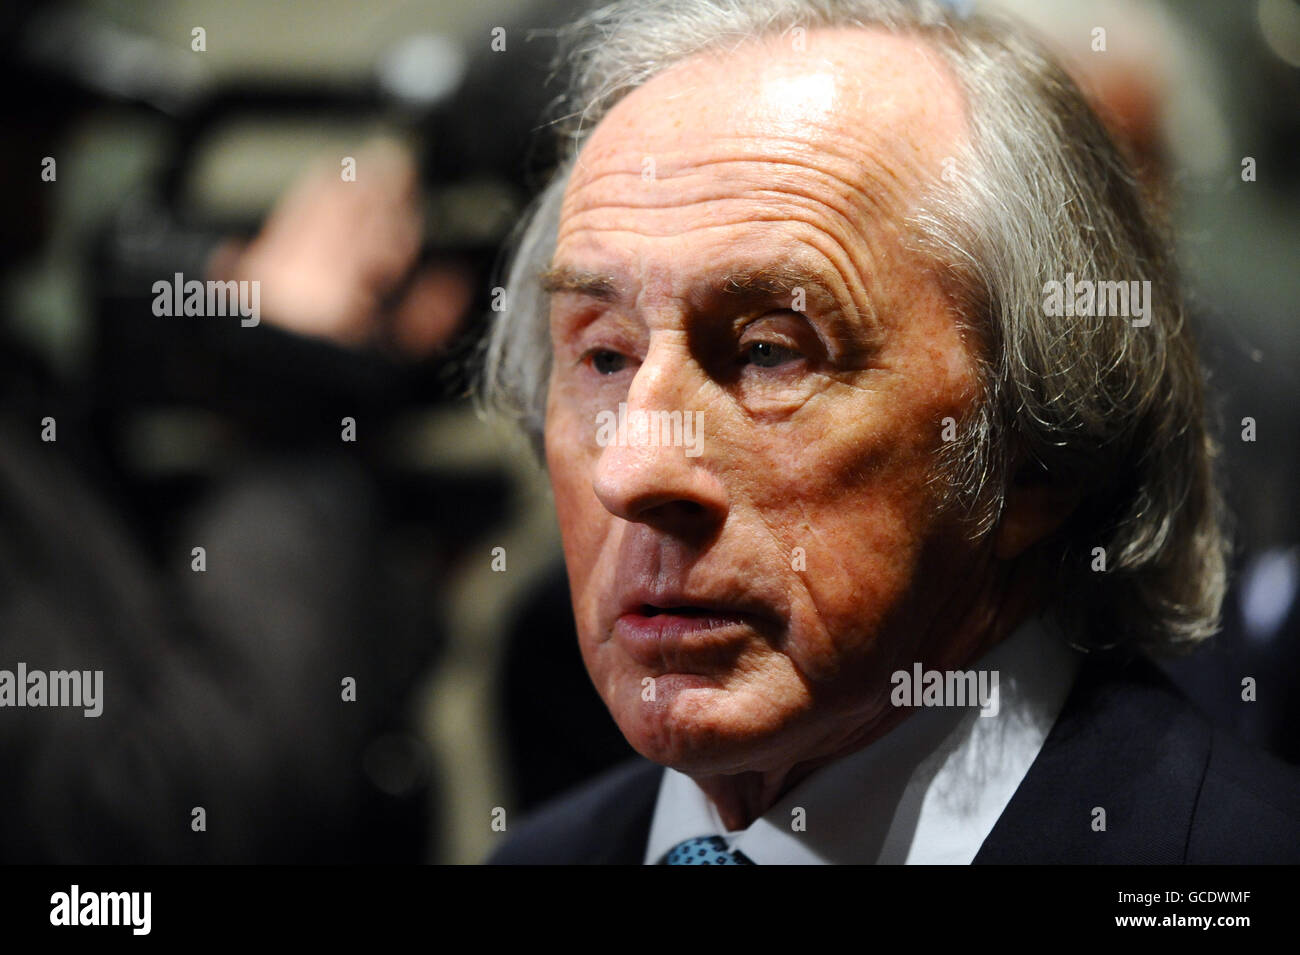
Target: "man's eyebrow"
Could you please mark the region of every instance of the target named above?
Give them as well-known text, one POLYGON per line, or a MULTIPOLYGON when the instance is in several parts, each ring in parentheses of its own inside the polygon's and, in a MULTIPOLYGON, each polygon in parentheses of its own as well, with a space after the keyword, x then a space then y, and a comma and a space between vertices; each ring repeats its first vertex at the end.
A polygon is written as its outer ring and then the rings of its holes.
POLYGON ((562 266, 547 268, 540 272, 538 279, 541 290, 546 293, 551 294, 558 292, 575 292, 602 301, 611 302, 619 299, 620 293, 617 281, 610 275, 562 266))
MULTIPOLYGON (((766 296, 771 298, 789 297, 793 305, 795 289, 803 289, 806 300, 825 310, 846 311, 851 319, 860 319, 859 311, 852 301, 840 298, 820 272, 797 265, 776 265, 750 270, 733 271, 726 275, 720 287, 724 294, 742 297, 766 296)), ((865 318, 874 323, 874 315, 869 313, 865 318)))
POLYGON ((826 291, 823 280, 814 272, 790 266, 772 266, 748 271, 739 271, 728 273, 720 284, 723 292, 736 295, 766 294, 771 295, 792 294, 796 287, 814 287, 818 292, 826 291))

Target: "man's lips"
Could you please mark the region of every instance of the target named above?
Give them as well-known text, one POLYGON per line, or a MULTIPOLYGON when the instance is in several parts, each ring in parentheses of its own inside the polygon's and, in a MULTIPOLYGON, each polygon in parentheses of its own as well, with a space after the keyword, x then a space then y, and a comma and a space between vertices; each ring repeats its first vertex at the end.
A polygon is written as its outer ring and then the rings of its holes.
POLYGON ((642 603, 625 610, 615 621, 613 631, 614 640, 638 663, 647 668, 661 672, 702 672, 731 663, 754 634, 756 621, 752 614, 727 607, 690 604, 661 605, 642 603))

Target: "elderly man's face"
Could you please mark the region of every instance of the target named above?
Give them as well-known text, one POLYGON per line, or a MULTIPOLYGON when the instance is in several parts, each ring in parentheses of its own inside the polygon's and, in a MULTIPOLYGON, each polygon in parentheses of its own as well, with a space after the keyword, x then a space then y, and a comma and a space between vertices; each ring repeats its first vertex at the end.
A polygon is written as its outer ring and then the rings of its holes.
POLYGON ((975 395, 973 362, 933 275, 907 248, 902 218, 966 133, 960 94, 937 60, 914 41, 874 32, 811 32, 802 51, 788 37, 685 61, 629 95, 601 122, 583 150, 567 191, 551 273, 553 365, 546 421, 546 444, 584 660, 599 692, 632 745, 651 759, 696 774, 774 770, 850 748, 888 707, 889 672, 914 660, 955 665, 957 631, 984 612, 977 598, 990 561, 937 506, 936 466, 946 418, 960 419, 975 395), (623 438, 602 414, 622 404, 635 424, 636 412, 684 412, 701 425, 698 447, 623 438))

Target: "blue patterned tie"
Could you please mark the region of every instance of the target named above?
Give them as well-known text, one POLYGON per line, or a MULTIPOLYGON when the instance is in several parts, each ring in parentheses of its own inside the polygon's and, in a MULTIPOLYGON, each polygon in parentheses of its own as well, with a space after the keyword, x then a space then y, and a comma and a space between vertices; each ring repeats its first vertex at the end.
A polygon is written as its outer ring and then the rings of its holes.
POLYGON ((665 856, 662 864, 669 865, 754 865, 753 861, 737 850, 728 851, 725 842, 720 836, 690 838, 674 846, 665 856))

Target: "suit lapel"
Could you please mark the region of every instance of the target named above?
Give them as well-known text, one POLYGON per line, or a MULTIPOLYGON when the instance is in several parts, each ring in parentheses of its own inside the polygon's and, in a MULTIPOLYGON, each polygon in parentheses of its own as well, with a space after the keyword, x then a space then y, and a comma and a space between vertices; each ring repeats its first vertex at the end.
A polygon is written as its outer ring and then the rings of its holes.
POLYGON ((601 801, 602 808, 586 829, 590 837, 584 846, 578 848, 579 863, 607 865, 642 865, 663 770, 660 766, 645 760, 639 760, 618 776, 601 801))
POLYGON ((1184 859, 1196 800, 1209 758, 1210 730, 1153 664, 1139 657, 1123 662, 1095 657, 1086 662, 1057 721, 1026 776, 973 861, 977 864, 1065 863, 1100 864, 1182 863, 1184 859))

